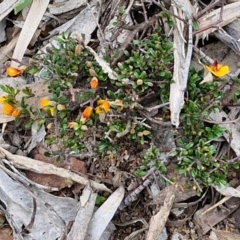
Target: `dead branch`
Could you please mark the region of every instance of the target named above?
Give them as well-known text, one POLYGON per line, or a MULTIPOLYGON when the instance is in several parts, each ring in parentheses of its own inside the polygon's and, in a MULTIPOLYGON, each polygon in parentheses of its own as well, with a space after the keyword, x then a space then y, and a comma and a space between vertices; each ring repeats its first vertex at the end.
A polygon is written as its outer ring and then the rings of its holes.
POLYGON ((149 184, 156 180, 156 178, 159 178, 160 176, 159 171, 154 168, 153 168, 149 170, 149 173, 145 178, 141 185, 134 190, 124 199, 119 207, 119 210, 123 210, 125 207, 129 206, 132 202, 137 200, 139 193, 143 191, 149 184))
POLYGON ((141 31, 146 28, 155 23, 159 17, 159 14, 157 14, 149 19, 148 22, 144 22, 137 25, 138 26, 133 26, 134 28, 131 34, 129 34, 125 41, 120 47, 118 51, 119 56, 113 60, 113 61, 111 65, 114 66, 116 65, 119 60, 120 60, 123 55, 125 50, 126 50, 133 40, 136 34, 140 31, 141 31))
POLYGON ((12 164, 18 168, 27 170, 43 174, 53 174, 62 177, 66 179, 70 179, 85 186, 89 183, 95 190, 111 192, 111 190, 109 189, 103 184, 98 183, 92 180, 89 180, 77 174, 65 169, 57 167, 52 164, 46 163, 36 160, 23 156, 18 155, 14 155, 6 150, 0 147, 0 150, 1 158, 5 158, 9 160, 12 164))

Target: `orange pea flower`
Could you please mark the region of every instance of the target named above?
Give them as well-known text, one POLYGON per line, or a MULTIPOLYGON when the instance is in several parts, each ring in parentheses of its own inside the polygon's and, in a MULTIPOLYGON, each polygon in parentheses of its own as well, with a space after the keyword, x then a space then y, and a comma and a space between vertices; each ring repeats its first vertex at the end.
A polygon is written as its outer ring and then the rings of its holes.
POLYGON ((20 110, 15 108, 10 104, 8 103, 4 103, 3 106, 3 114, 8 115, 14 117, 16 117, 20 115, 20 110))
POLYGON ((14 117, 16 117, 20 115, 20 110, 16 108, 12 105, 6 102, 5 102, 7 98, 5 96, 1 96, 3 97, 0 97, 0 103, 4 104, 3 105, 3 114, 8 115, 14 117))
POLYGON ((98 114, 104 113, 108 113, 110 109, 110 103, 106 100, 101 99, 97 101, 98 107, 95 108, 95 112, 98 114))
POLYGON ((48 99, 41 99, 40 101, 40 105, 43 110, 46 111, 47 111, 48 107, 49 108, 51 116, 54 116, 54 107, 52 107, 52 102, 48 99))
POLYGON ((205 66, 207 70, 213 74, 214 75, 218 77, 222 77, 229 73, 229 66, 226 65, 224 66, 220 64, 217 64, 219 63, 215 60, 213 64, 210 66, 205 66))
POLYGON ((79 124, 75 122, 68 122, 68 126, 69 128, 73 128, 79 124))
POLYGON ((81 122, 84 123, 91 117, 92 111, 92 107, 88 106, 89 107, 86 107, 82 114, 81 118, 81 122))
POLYGON ((22 72, 22 70, 18 68, 11 67, 7 67, 6 72, 8 76, 13 77, 19 76, 22 72))
POLYGON ((14 109, 11 115, 12 117, 16 117, 20 115, 20 110, 18 109, 14 109))
POLYGON ((93 77, 90 82, 91 89, 96 89, 98 86, 98 79, 95 77, 93 77))
POLYGON ((4 103, 3 106, 3 114, 8 115, 9 115, 11 116, 12 112, 13 114, 14 108, 11 104, 7 103, 4 103))

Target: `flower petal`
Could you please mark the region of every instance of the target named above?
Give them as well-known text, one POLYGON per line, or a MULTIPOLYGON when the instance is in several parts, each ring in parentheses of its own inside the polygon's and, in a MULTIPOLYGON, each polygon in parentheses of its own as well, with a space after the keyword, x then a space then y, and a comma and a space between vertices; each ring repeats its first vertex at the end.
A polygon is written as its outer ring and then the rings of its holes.
POLYGON ((47 106, 51 106, 51 101, 48 99, 40 99, 40 104, 41 108, 43 108, 47 106))
POLYGON ((52 107, 52 102, 48 99, 40 99, 40 107, 46 112, 50 111, 49 112, 51 116, 54 116, 54 113, 55 109, 56 108, 52 107))
POLYGON ((217 66, 205 66, 207 70, 213 74, 214 75, 218 77, 222 77, 229 73, 229 66, 225 65, 225 66, 220 65, 222 64, 217 64, 217 66))
POLYGON ((99 99, 97 102, 97 105, 100 105, 104 103, 105 102, 107 101, 103 99, 99 99))
POLYGON ((221 77, 229 73, 230 69, 229 71, 229 66, 225 65, 227 66, 222 66, 218 71, 218 75, 215 75, 221 77))
POLYGON ((12 117, 16 117, 20 115, 20 110, 18 109, 14 109, 11 115, 12 117))
POLYGON ((86 107, 82 114, 83 117, 87 119, 90 118, 90 117, 92 113, 92 107, 88 106, 89 107, 86 107))
POLYGON ((79 124, 76 122, 68 122, 68 126, 69 128, 73 128, 79 124))
POLYGON ((14 110, 14 107, 11 105, 7 103, 4 103, 3 106, 3 114, 8 115, 10 115, 11 116, 14 110))
POLYGON ((82 114, 81 119, 80 119, 82 123, 84 123, 91 117, 92 111, 92 107, 88 106, 89 107, 86 107, 82 114))
POLYGON ((109 112, 110 108, 110 104, 107 100, 101 99, 97 101, 97 103, 99 106, 95 108, 95 112, 98 114, 105 113, 109 112))
POLYGON ((98 85, 98 79, 95 77, 93 77, 90 82, 91 89, 96 89, 98 85))
POLYGON ((0 99, 0 103, 4 104, 3 103, 5 102, 6 98, 5 96, 1 96, 0 99))
POLYGON ((8 76, 13 77, 19 76, 22 72, 20 69, 12 67, 7 67, 6 72, 8 76))
POLYGON ((101 105, 95 108, 96 115, 97 114, 105 113, 104 110, 101 105))
POLYGON ((52 107, 49 109, 51 116, 54 116, 54 111, 55 111, 54 107, 52 107))

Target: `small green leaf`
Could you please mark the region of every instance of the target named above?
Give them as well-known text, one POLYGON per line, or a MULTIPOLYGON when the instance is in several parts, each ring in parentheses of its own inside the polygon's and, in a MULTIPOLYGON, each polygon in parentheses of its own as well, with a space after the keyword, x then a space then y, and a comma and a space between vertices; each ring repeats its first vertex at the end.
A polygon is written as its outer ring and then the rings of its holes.
POLYGON ((15 15, 21 11, 22 10, 33 1, 31 0, 19 0, 17 4, 14 9, 14 13, 15 15))
POLYGON ((98 195, 97 195, 95 203, 96 205, 100 205, 104 202, 106 198, 102 196, 98 195))
POLYGON ((199 26, 197 21, 193 21, 192 24, 193 24, 193 28, 195 31, 199 29, 199 26))

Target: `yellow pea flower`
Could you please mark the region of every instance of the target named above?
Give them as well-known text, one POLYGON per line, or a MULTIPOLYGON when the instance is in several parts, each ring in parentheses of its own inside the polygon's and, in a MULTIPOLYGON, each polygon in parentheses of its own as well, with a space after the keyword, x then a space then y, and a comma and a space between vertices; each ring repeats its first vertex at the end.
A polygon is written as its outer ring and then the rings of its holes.
POLYGON ((47 111, 47 107, 51 107, 49 108, 51 116, 54 116, 54 107, 52 107, 52 102, 48 99, 41 99, 40 101, 40 105, 43 110, 46 111, 47 111))
POLYGON ((51 101, 48 99, 40 99, 40 104, 41 108, 43 108, 47 106, 50 106, 51 105, 51 101))
POLYGON ((97 101, 97 105, 99 105, 95 108, 95 112, 98 114, 104 113, 108 113, 110 109, 110 103, 106 100, 101 99, 97 101))
POLYGON ((0 99, 0 103, 4 104, 4 103, 6 99, 6 97, 5 96, 1 96, 0 99))
POLYGON ((220 64, 217 64, 219 63, 215 60, 213 64, 210 66, 205 66, 207 70, 213 74, 214 75, 218 77, 222 77, 229 73, 229 66, 226 65, 224 66, 220 64))

